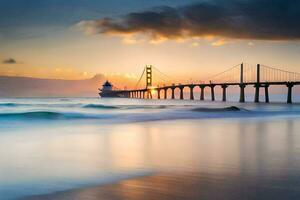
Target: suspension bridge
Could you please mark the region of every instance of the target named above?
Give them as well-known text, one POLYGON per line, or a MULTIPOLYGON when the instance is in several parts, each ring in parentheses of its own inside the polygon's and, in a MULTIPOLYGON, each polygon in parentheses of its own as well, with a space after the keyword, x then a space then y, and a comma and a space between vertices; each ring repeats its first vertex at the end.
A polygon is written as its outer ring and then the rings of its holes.
POLYGON ((248 86, 253 86, 255 91, 254 96, 254 102, 260 102, 260 93, 263 88, 265 97, 264 99, 266 103, 270 103, 269 92, 269 86, 281 85, 287 87, 287 103, 292 103, 292 90, 295 85, 300 85, 300 73, 292 72, 269 66, 259 64, 255 65, 251 65, 242 63, 232 67, 225 71, 210 77, 205 80, 195 83, 177 84, 173 83, 170 77, 160 71, 155 67, 150 65, 146 66, 136 84, 134 89, 124 90, 120 90, 114 91, 124 97, 130 98, 153 99, 152 93, 157 92, 157 99, 169 99, 167 98, 175 99, 175 93, 176 89, 179 89, 179 99, 184 99, 184 88, 189 88, 189 99, 194 101, 194 89, 199 86, 200 90, 200 100, 204 101, 205 93, 205 88, 210 88, 211 101, 215 101, 215 87, 221 87, 222 91, 222 101, 226 101, 226 91, 229 86, 238 86, 240 90, 239 102, 245 102, 245 88, 248 86), (142 80, 146 80, 145 85, 140 87, 142 80), (171 96, 168 98, 168 91, 171 90, 171 96), (153 85, 155 77, 157 85, 153 85))

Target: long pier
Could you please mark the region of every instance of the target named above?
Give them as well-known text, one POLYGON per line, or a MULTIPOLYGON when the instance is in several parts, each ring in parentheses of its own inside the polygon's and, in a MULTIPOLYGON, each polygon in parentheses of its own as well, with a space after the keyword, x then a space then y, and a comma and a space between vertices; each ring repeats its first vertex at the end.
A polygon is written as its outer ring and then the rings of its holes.
MULTIPOLYGON (((179 99, 184 100, 184 89, 189 88, 189 100, 195 100, 194 95, 194 89, 199 86, 200 90, 200 99, 201 101, 205 100, 205 88, 209 88, 211 96, 211 101, 215 101, 215 88, 219 86, 222 90, 222 101, 226 102, 227 98, 227 88, 231 86, 238 86, 240 90, 240 95, 239 102, 245 102, 245 88, 251 86, 255 89, 254 101, 256 103, 260 102, 260 94, 262 90, 264 90, 265 100, 266 104, 270 102, 269 91, 269 87, 279 85, 287 87, 287 96, 286 103, 292 103, 293 91, 293 87, 300 84, 300 74, 264 66, 263 72, 265 73, 263 78, 266 79, 268 76, 268 81, 262 79, 262 68, 260 64, 257 64, 255 72, 255 80, 253 80, 253 71, 252 69, 250 81, 245 74, 244 64, 241 64, 238 66, 239 70, 239 81, 232 81, 228 80, 222 81, 217 81, 211 80, 207 83, 174 84, 154 87, 150 87, 152 82, 152 73, 150 68, 148 66, 146 75, 147 81, 146 80, 147 87, 143 89, 139 89, 116 91, 122 94, 122 96, 129 98, 152 99, 152 93, 153 91, 157 92, 157 99, 168 99, 168 91, 171 90, 171 99, 175 99, 175 90, 179 88, 179 99), (266 73, 267 69, 269 71, 266 73), (299 78, 299 81, 296 80, 299 78)), ((231 70, 222 73, 217 76, 223 75, 231 71, 231 70)), ((237 65, 233 68, 236 72, 237 65)))

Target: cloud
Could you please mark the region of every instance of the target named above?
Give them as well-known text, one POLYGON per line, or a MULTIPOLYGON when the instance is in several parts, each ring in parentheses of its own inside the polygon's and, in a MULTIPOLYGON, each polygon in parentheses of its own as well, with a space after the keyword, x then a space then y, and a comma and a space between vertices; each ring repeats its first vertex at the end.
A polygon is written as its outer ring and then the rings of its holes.
POLYGON ((222 46, 226 44, 227 42, 227 41, 223 39, 218 39, 220 40, 217 40, 211 43, 213 44, 210 45, 215 46, 222 46))
MULTIPOLYGON (((214 37, 218 38, 256 40, 269 40, 273 41, 280 40, 300 40, 300 28, 299 24, 300 18, 300 1, 296 0, 206 0, 198 3, 175 8, 166 6, 150 9, 145 11, 128 13, 127 15, 117 18, 103 18, 98 20, 82 21, 77 25, 90 34, 118 35, 123 36, 137 34, 147 35, 151 41, 166 39, 176 40, 181 39, 214 37)), ((218 45, 222 44, 219 41, 218 45)))
POLYGON ((16 64, 17 63, 15 59, 11 58, 10 58, 3 60, 3 62, 1 63, 6 64, 16 64))

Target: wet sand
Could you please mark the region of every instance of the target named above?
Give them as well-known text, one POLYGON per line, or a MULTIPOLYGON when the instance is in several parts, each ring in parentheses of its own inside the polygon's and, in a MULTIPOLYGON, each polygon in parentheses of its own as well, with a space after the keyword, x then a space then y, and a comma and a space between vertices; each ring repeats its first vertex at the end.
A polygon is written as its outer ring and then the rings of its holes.
POLYGON ((28 197, 22 200, 126 200, 177 200, 181 199, 186 200, 193 200, 197 199, 206 200, 261 200, 270 199, 274 200, 291 199, 300 199, 300 187, 295 187, 284 177, 278 177, 274 179, 270 179, 263 177, 257 178, 259 177, 244 176, 242 179, 240 176, 232 175, 224 176, 222 175, 218 176, 210 174, 189 173, 191 174, 162 174, 121 181, 114 184, 96 186, 87 188, 77 189, 54 193, 53 194, 28 197))

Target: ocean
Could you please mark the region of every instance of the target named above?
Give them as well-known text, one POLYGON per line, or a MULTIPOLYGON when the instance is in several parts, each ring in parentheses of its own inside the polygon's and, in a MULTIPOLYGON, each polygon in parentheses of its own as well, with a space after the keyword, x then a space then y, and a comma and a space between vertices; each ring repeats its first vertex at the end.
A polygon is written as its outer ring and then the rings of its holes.
POLYGON ((154 176, 158 174, 170 174, 178 180, 182 177, 173 174, 186 174, 185 178, 191 176, 191 180, 204 181, 203 186, 195 189, 203 199, 215 199, 219 191, 220 199, 300 199, 300 104, 271 103, 267 104, 263 103, 255 104, 250 102, 241 104, 236 102, 172 100, 113 99, 87 98, 0 98, 0 200, 29 199, 39 195, 47 195, 59 192, 117 183, 121 181, 154 176))

